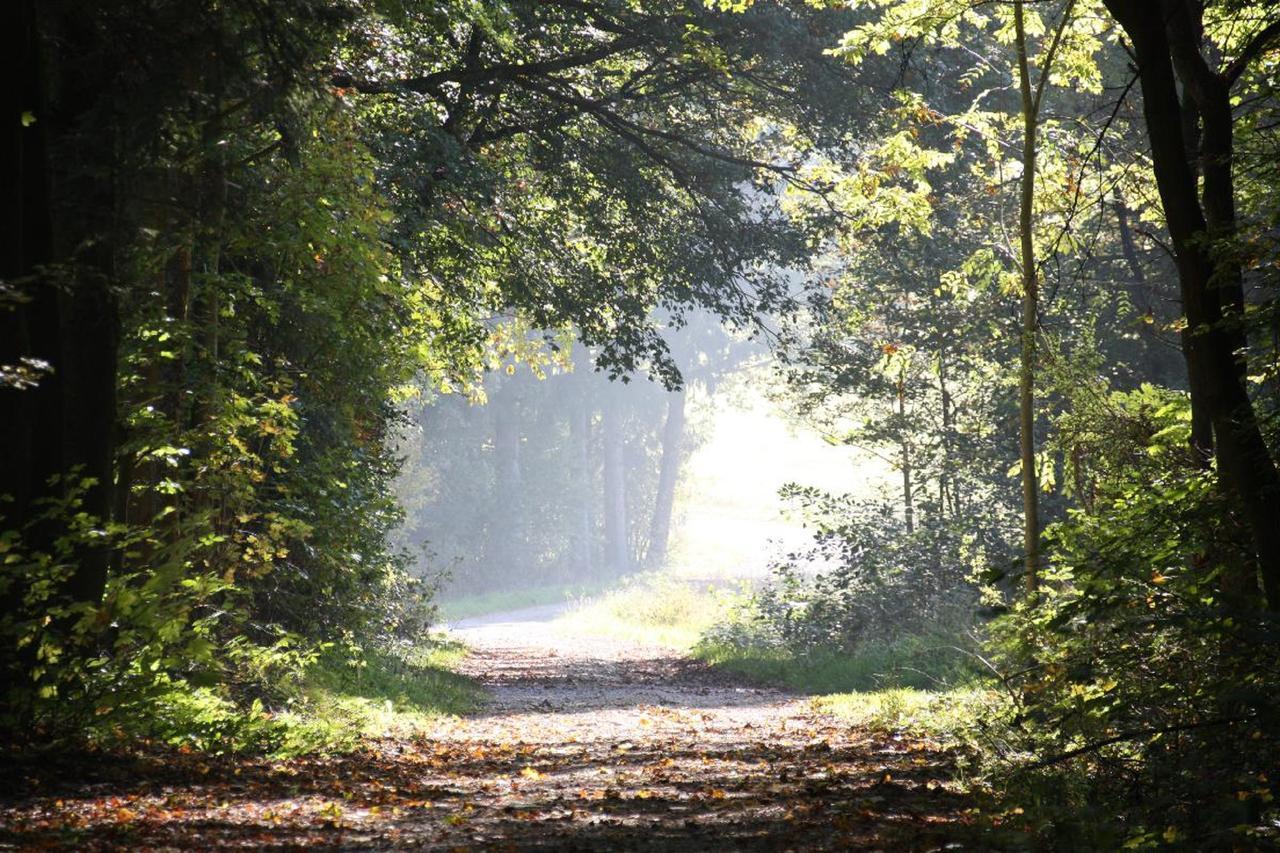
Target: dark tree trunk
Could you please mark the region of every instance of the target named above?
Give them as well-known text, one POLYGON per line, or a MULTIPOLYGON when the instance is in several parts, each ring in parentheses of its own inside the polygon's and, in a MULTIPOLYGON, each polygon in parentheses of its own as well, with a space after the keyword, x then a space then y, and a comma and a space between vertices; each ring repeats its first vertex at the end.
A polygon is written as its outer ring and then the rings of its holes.
MULTIPOLYGON (((1280 475, 1265 443, 1246 385, 1242 274, 1238 264, 1228 253, 1215 254, 1213 243, 1235 236, 1232 121, 1229 80, 1208 67, 1200 51, 1199 22, 1184 2, 1164 2, 1161 15, 1152 14, 1151 4, 1134 0, 1107 0, 1108 7, 1130 37, 1138 63, 1156 179, 1174 248, 1187 327, 1182 337, 1193 407, 1194 442, 1201 453, 1217 452, 1219 479, 1224 491, 1238 499, 1251 534, 1269 609, 1280 610, 1280 475), (1203 197, 1197 194, 1197 174, 1188 162, 1185 132, 1187 109, 1178 96, 1178 77, 1195 105, 1201 124, 1200 166, 1203 176, 1203 197), (1211 425, 1212 436, 1205 435, 1205 423, 1211 425)), ((1258 597, 1257 573, 1253 567, 1234 567, 1224 575, 1223 592, 1243 604, 1258 597)))
POLYGON ((650 568, 659 568, 666 562, 676 489, 682 458, 682 448, 685 426, 685 410, 686 396, 683 389, 669 394, 668 409, 663 432, 661 461, 645 561, 650 568))
POLYGON ((60 423, 60 378, 44 367, 59 363, 59 324, 57 292, 39 271, 54 260, 47 141, 47 123, 42 79, 43 67, 34 0, 24 0, 15 8, 16 16, 5 29, 6 54, 13 58, 19 79, 3 89, 4 115, 11 117, 4 126, 3 185, 0 189, 5 211, 0 272, 0 370, 4 371, 0 386, 0 500, 0 515, 6 519, 4 527, 18 526, 33 515, 33 501, 46 494, 48 477, 64 470, 59 434, 46 428, 60 423), (37 118, 34 122, 12 120, 19 115, 37 118))
MULTIPOLYGON (((5 157, 7 218, 3 273, 7 289, 0 329, 0 364, 38 366, 35 386, 0 388, 0 419, 4 446, 0 460, 0 491, 13 499, 3 510, 8 526, 23 526, 40 512, 40 503, 82 488, 79 509, 102 524, 112 516, 119 319, 113 280, 114 136, 110 112, 112 71, 94 58, 102 55, 88 20, 25 0, 7 30, 11 56, 22 57, 21 85, 8 89, 12 120, 27 112, 34 121, 11 121, 5 133, 8 150, 5 157), (56 99, 45 98, 49 79, 56 80, 56 99)), ((110 554, 106 544, 73 544, 73 572, 64 589, 72 601, 97 602, 105 588, 110 554)), ((64 531, 55 523, 28 530, 27 545, 48 552, 64 531)))
POLYGON ((902 481, 902 494, 905 528, 907 535, 915 532, 915 516, 912 449, 905 427, 907 420, 905 400, 906 396, 906 380, 905 375, 899 378, 897 389, 897 407, 903 430, 900 442, 900 452, 899 465, 902 481))
MULTIPOLYGON (((1020 332, 1019 415, 1019 438, 1023 508, 1024 571, 1026 588, 1030 591, 1036 588, 1039 570, 1041 528, 1035 440, 1035 374, 1038 321, 1038 269, 1034 248, 1033 211, 1037 151, 1038 105, 1031 83, 1022 5, 1018 3, 1014 8, 1017 52, 1023 126, 1023 140, 1019 227, 1022 294, 1022 319, 1020 332)), ((1049 73, 1046 65, 1041 74, 1049 73)))
POLYGON ((948 386, 948 364, 949 354, 945 345, 939 340, 937 377, 940 395, 941 425, 942 429, 941 442, 941 461, 938 486, 939 490, 939 500, 938 511, 940 520, 946 518, 949 510, 953 516, 958 516, 958 499, 954 494, 956 487, 951 480, 952 460, 952 402, 948 386), (948 503, 949 496, 951 503, 949 508, 948 503))

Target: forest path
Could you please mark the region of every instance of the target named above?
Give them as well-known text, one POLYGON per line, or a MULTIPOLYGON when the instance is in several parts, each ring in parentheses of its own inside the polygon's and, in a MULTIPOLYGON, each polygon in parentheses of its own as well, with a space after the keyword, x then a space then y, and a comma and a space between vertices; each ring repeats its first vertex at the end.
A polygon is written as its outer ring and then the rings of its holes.
POLYGON ((459 622, 452 632, 474 649, 463 669, 488 690, 489 700, 476 714, 442 721, 415 739, 387 738, 349 755, 286 760, 215 758, 199 753, 78 762, 47 781, 21 772, 27 790, 6 808, 0 795, 0 848, 175 850, 210 848, 290 849, 795 851, 991 849, 990 839, 971 823, 969 799, 948 789, 949 755, 929 742, 853 728, 816 712, 805 698, 747 684, 670 650, 566 633, 551 621, 559 610, 541 609, 459 622))
POLYGON ((945 789, 947 757, 929 743, 855 730, 815 711, 808 699, 743 682, 671 650, 571 632, 571 623, 553 623, 563 608, 545 607, 458 622, 452 632, 473 650, 463 670, 490 690, 490 699, 481 713, 449 722, 434 734, 434 748, 443 756, 468 756, 455 763, 445 759, 443 779, 468 803, 464 818, 426 826, 402 825, 401 831, 434 846, 510 849, 605 850, 927 850, 973 848, 965 842, 968 802, 945 789))

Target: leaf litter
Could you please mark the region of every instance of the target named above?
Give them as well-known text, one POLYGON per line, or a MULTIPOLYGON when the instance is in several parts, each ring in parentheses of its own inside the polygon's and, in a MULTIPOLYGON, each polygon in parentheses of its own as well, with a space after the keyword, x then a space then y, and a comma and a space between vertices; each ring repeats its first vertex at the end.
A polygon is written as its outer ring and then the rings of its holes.
POLYGON ((1022 846, 1016 836, 995 836, 976 816, 975 803, 949 785, 955 756, 931 742, 850 727, 816 711, 807 699, 733 678, 667 649, 640 647, 605 638, 558 635, 541 623, 484 622, 457 632, 474 649, 463 670, 490 690, 486 708, 468 717, 448 719, 415 737, 372 741, 353 753, 283 761, 155 751, 7 761, 0 782, 0 845, 22 849, 157 850, 203 847, 268 849, 573 850, 975 850, 1022 846))

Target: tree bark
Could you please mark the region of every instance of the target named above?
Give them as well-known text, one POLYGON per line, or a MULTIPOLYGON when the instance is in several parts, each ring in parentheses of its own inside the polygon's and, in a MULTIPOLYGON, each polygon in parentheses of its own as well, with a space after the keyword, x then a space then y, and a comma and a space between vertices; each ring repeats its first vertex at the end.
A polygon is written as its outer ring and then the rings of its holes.
POLYGON ((937 377, 940 395, 941 423, 942 429, 941 444, 942 456, 939 478, 939 518, 945 519, 949 510, 953 517, 958 517, 959 511, 958 504, 957 485, 951 480, 952 456, 952 402, 948 385, 948 373, 949 355, 945 344, 939 339, 937 377), (947 507, 950 495, 951 506, 947 507))
POLYGON ((587 393, 586 382, 578 381, 573 406, 570 413, 570 435, 574 483, 576 491, 573 512, 570 564, 571 575, 576 579, 585 579, 593 576, 593 545, 595 524, 593 506, 592 472, 590 450, 590 442, 592 410, 587 393))
POLYGON ((43 75, 44 66, 34 0, 23 0, 15 10, 17 19, 5 28, 6 53, 17 63, 18 81, 3 89, 4 114, 10 117, 3 130, 4 149, 1 165, 4 182, 0 189, 5 213, 0 260, 0 362, 5 377, 0 384, 0 501, 0 512, 5 528, 16 527, 32 517, 34 501, 46 494, 48 477, 63 470, 60 428, 60 379, 51 369, 59 362, 60 322, 56 290, 40 271, 53 261, 53 229, 43 75), (14 120, 22 115, 35 119, 34 123, 14 120))
MULTIPOLYGON (((0 387, 0 419, 4 446, 0 460, 0 492, 12 499, 0 509, 10 527, 23 527, 40 513, 42 501, 79 493, 79 510, 103 525, 112 515, 119 321, 113 277, 115 135, 110 116, 101 115, 103 103, 109 103, 113 69, 105 67, 91 22, 68 10, 24 0, 7 30, 11 56, 22 58, 21 83, 8 91, 10 125, 6 128, 5 191, 8 220, 2 277, 14 296, 0 310, 0 364, 37 366, 34 387, 0 387)), ((62 590, 72 602, 99 601, 106 583, 110 554, 108 543, 101 539, 71 544, 74 571, 62 590)), ((27 546, 52 554, 66 525, 51 522, 27 530, 27 546)))
POLYGON ((1019 411, 1019 438, 1023 507, 1024 581, 1028 592, 1036 589, 1040 559, 1039 487, 1036 468, 1034 387, 1038 318, 1038 274, 1034 247, 1033 214, 1038 125, 1037 106, 1032 90, 1022 3, 1017 1, 1014 6, 1017 61, 1023 123, 1022 173, 1021 177, 1019 219, 1022 295, 1022 314, 1020 336, 1019 411))
POLYGON ((520 458, 521 441, 518 402, 514 389, 505 382, 490 399, 495 456, 494 487, 490 536, 494 547, 492 564, 503 577, 519 577, 523 568, 519 565, 523 558, 523 488, 520 458))
POLYGON ((900 455, 899 464, 902 482, 902 494, 905 529, 907 534, 912 534, 915 529, 913 462, 910 443, 906 429, 906 408, 905 404, 906 386, 905 368, 897 383, 897 399, 898 413, 901 423, 900 455))

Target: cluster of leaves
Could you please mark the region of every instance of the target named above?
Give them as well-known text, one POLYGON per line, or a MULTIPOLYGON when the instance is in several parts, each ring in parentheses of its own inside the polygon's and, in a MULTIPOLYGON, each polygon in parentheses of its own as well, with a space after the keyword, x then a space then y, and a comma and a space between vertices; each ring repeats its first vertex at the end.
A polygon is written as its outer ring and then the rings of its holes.
POLYGON ((1081 388, 1070 413, 1062 417, 1060 439, 1079 447, 1089 467, 1071 480, 1087 492, 1068 516, 1047 531, 1053 554, 1042 595, 1018 603, 992 627, 1013 717, 1004 737, 1004 772, 1012 773, 1062 841, 1099 846, 1227 837, 1262 844, 1274 812, 1277 717, 1274 698, 1280 686, 1275 619, 1234 607, 1220 586, 1221 567, 1247 558, 1211 477, 1188 450, 1190 415, 1185 396, 1148 385, 1131 392, 1103 392, 1095 385, 1081 388))

